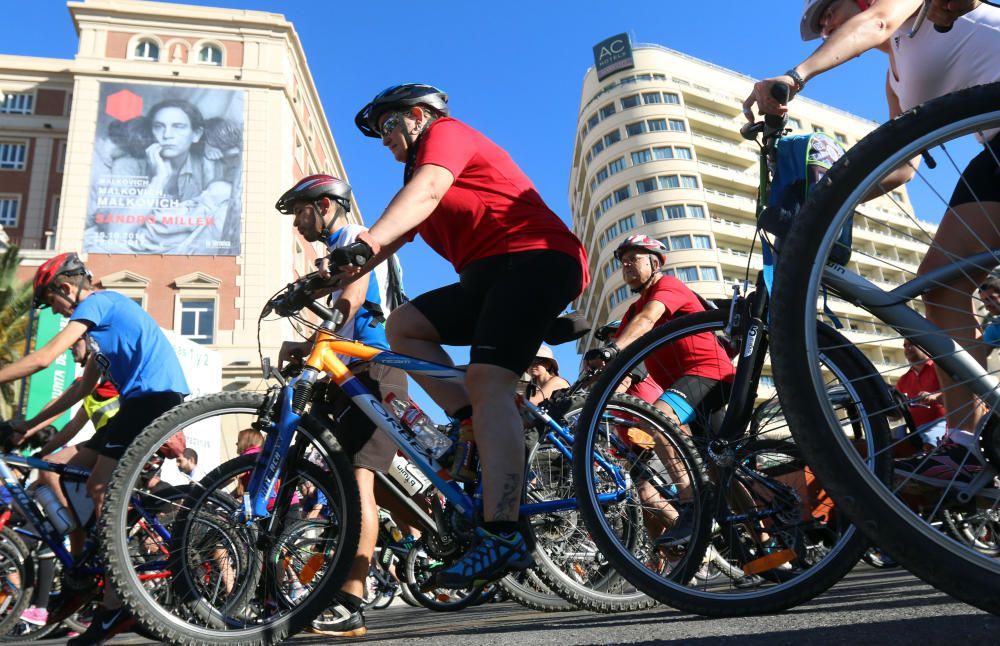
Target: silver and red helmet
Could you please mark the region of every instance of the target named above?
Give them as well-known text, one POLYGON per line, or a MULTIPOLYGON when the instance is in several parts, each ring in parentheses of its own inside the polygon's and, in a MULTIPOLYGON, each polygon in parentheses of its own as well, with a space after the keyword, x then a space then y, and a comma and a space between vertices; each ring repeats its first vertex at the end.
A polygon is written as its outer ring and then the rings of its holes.
POLYGON ((323 197, 328 197, 339 204, 347 211, 351 210, 352 189, 347 182, 328 174, 316 174, 302 178, 279 198, 275 205, 276 210, 284 214, 291 214, 295 203, 301 201, 312 203, 317 201, 323 197))
POLYGON ((44 263, 37 269, 33 281, 33 307, 41 309, 48 306, 44 299, 45 293, 52 287, 55 280, 61 276, 91 276, 76 252, 68 252, 55 256, 44 263))
POLYGON ((376 138, 381 138, 381 134, 378 129, 378 122, 380 117, 387 112, 394 111, 401 111, 419 105, 425 105, 431 108, 443 116, 449 115, 447 93, 431 85, 411 83, 391 86, 378 94, 359 111, 355 118, 356 125, 365 136, 376 138))
POLYGON ((635 234, 629 236, 623 240, 615 250, 614 257, 620 261, 623 254, 630 249, 655 255, 659 260, 661 265, 665 264, 666 260, 667 250, 666 246, 658 240, 649 236, 642 234, 635 234))

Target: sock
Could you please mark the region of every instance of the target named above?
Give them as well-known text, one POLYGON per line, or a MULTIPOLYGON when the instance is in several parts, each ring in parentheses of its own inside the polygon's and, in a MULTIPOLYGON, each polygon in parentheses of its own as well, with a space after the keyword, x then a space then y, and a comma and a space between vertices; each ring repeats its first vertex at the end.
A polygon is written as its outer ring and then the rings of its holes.
POLYGON ((359 612, 363 604, 363 600, 357 596, 341 591, 336 597, 338 602, 342 605, 352 614, 359 612))
POLYGON ((488 521, 483 523, 483 528, 494 534, 498 534, 507 535, 519 532, 520 528, 519 523, 515 521, 488 521))

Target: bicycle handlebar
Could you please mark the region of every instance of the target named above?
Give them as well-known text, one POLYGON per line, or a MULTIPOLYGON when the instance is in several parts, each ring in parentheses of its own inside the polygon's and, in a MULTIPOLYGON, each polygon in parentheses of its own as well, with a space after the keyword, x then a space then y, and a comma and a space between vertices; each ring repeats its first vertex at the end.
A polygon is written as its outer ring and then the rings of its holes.
POLYGON ((330 322, 337 328, 343 321, 343 316, 339 311, 330 309, 319 303, 313 296, 313 292, 330 286, 335 274, 325 279, 320 276, 319 272, 311 272, 294 282, 287 285, 284 291, 268 301, 263 308, 262 317, 267 316, 273 312, 285 317, 293 316, 303 309, 308 309, 322 319, 330 322))

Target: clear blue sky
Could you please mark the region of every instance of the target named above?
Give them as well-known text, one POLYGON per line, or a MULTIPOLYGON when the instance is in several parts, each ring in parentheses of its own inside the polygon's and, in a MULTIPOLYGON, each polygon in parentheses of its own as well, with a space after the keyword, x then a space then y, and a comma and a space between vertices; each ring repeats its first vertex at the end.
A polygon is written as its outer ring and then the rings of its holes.
MULTIPOLYGON (((614 2, 566 1, 477 3, 436 0, 429 2, 337 2, 294 0, 217 0, 187 3, 283 13, 293 23, 301 39, 331 127, 363 214, 369 223, 375 219, 401 185, 402 168, 376 140, 364 138, 352 124, 356 111, 380 89, 399 82, 427 82, 449 91, 452 112, 507 149, 534 182, 551 207, 569 222, 567 188, 582 79, 592 61, 592 45, 613 34, 629 31, 634 43, 656 43, 757 78, 779 74, 804 59, 816 45, 799 41, 800 0, 767 3, 643 1, 614 2)), ((0 53, 63 58, 73 57, 78 43, 64 1, 37 0, 4 4, 4 35, 0 53)), ((887 116, 883 87, 886 62, 883 54, 872 52, 811 82, 804 95, 869 119, 884 121, 887 116)), ((455 280, 453 269, 418 240, 402 250, 408 293, 415 295, 455 280)), ((577 363, 571 343, 556 350, 561 365, 572 380, 577 363)), ((455 360, 464 361, 468 354, 458 351, 455 360)))

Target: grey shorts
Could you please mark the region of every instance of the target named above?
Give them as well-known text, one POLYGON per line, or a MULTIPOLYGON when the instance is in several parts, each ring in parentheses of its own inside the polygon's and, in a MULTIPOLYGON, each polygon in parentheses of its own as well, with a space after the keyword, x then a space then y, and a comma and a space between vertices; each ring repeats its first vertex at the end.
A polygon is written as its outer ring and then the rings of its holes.
MULTIPOLYGON (((383 473, 387 473, 397 449, 394 442, 380 429, 376 428, 370 439, 352 457, 352 464, 357 467, 383 473)), ((383 402, 389 393, 394 393, 399 398, 408 399, 407 375, 404 371, 398 368, 374 364, 369 369, 369 375, 380 383, 380 396, 383 402)))

